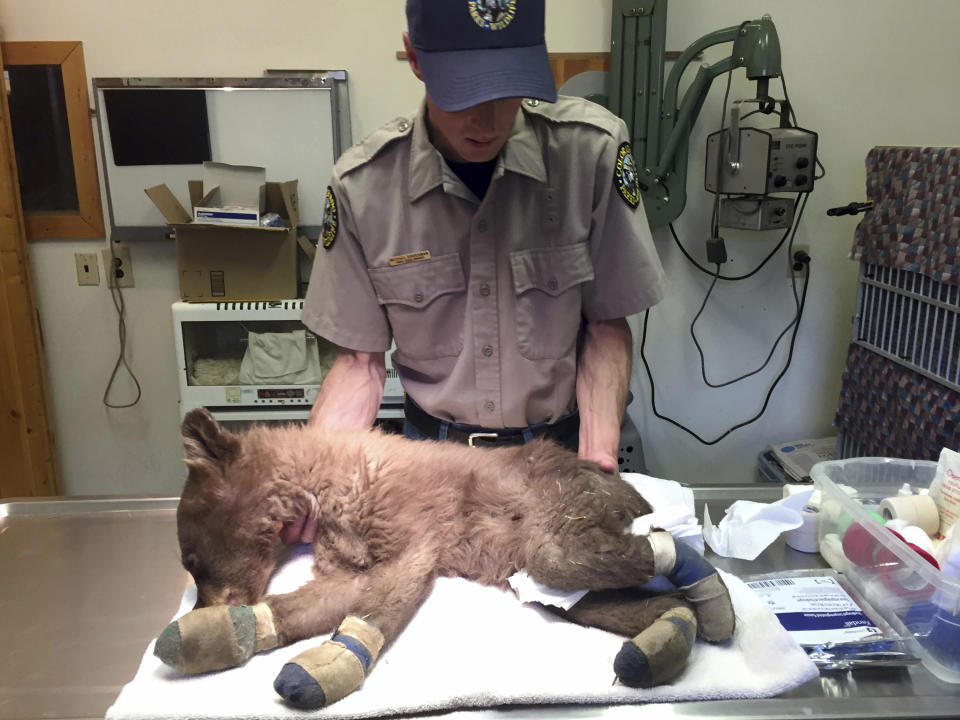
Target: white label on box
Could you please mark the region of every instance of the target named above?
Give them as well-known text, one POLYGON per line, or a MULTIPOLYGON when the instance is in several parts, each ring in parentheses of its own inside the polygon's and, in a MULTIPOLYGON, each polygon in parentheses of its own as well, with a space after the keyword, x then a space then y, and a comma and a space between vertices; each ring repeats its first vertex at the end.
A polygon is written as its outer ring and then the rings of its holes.
POLYGON ((211 209, 199 207, 195 209, 195 217, 198 222, 245 225, 251 225, 255 226, 259 224, 259 214, 254 210, 211 209))
POLYGON ((808 645, 832 642, 851 642, 880 632, 834 577, 798 577, 752 581, 746 583, 773 611, 783 626, 798 643, 808 645))

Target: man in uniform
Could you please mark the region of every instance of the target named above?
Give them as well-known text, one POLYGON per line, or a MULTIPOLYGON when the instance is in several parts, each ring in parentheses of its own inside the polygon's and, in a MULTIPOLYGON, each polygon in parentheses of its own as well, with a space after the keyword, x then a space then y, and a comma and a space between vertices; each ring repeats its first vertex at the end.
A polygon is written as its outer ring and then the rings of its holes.
POLYGON ((557 98, 544 41, 544 0, 506 0, 496 5, 469 0, 408 0, 404 44, 411 69, 427 88, 419 113, 387 123, 338 159, 326 198, 326 219, 301 320, 311 329, 342 348, 322 387, 309 421, 332 427, 367 427, 376 419, 385 379, 384 352, 396 342, 392 360, 407 394, 405 434, 481 444, 518 443, 539 435, 553 438, 613 472, 631 372, 631 334, 625 318, 655 304, 663 295, 664 275, 650 237, 624 122, 598 105, 578 98, 557 98))

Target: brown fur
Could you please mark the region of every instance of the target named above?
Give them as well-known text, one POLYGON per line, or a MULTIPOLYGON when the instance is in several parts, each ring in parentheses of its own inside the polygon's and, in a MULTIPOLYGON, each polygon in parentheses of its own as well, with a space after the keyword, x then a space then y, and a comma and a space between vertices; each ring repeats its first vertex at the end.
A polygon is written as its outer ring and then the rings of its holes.
POLYGON ((667 609, 687 602, 675 595, 647 598, 633 589, 653 577, 653 559, 647 540, 628 534, 631 521, 651 508, 629 484, 547 441, 536 441, 515 448, 481 449, 431 441, 417 442, 375 431, 334 432, 310 427, 254 428, 241 436, 226 431, 203 409, 186 416, 182 428, 189 473, 178 510, 178 530, 184 566, 195 577, 199 604, 251 604, 261 599, 278 556, 281 525, 307 513, 319 519, 314 579, 293 593, 267 597, 282 645, 330 631, 348 614, 360 615, 381 629, 388 642, 400 632, 438 576, 460 576, 484 584, 502 586, 515 571, 525 570, 542 583, 558 588, 597 590, 566 614, 570 619, 634 636, 667 609))

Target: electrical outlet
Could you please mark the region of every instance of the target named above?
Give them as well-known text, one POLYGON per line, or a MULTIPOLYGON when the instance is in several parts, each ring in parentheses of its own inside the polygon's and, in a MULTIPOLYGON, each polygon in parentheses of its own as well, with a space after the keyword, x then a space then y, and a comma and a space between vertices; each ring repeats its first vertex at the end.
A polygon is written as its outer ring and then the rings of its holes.
POLYGON ((105 248, 101 251, 103 258, 108 287, 130 288, 134 287, 134 278, 130 256, 129 247, 114 244, 112 256, 110 248, 105 248))
POLYGON ((96 253, 75 253, 75 260, 78 285, 83 286, 99 286, 100 280, 98 258, 96 253))
POLYGON ((803 252, 810 256, 810 249, 808 245, 800 244, 794 244, 792 248, 792 253, 787 266, 787 272, 786 277, 791 278, 796 277, 801 278, 804 274, 802 266, 799 270, 794 270, 795 261, 794 258, 797 252, 803 252))

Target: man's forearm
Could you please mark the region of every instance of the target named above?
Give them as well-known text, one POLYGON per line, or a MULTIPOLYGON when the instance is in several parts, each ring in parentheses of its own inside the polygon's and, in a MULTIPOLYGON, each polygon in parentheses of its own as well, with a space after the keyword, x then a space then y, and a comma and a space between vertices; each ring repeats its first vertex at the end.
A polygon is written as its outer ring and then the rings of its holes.
POLYGON ((580 457, 598 462, 607 472, 616 469, 622 419, 625 411, 632 361, 632 334, 625 318, 609 321, 587 322, 584 341, 579 361, 576 389, 580 418, 579 453, 580 457))
POLYGON ((382 396, 386 374, 384 353, 367 353, 341 349, 333 365, 324 379, 310 415, 309 424, 342 429, 360 429, 370 427, 376 418, 382 396))

